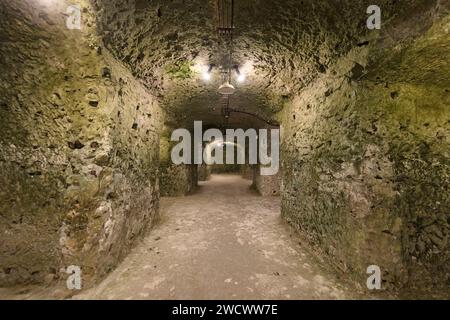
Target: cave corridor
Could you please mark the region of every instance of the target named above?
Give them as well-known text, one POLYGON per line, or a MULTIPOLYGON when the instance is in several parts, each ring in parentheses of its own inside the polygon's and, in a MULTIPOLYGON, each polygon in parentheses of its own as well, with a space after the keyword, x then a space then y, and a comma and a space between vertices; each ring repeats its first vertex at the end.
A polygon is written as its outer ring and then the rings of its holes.
POLYGON ((1 0, 0 13, 0 299, 277 299, 450 299, 450 0, 275 0, 1 0))

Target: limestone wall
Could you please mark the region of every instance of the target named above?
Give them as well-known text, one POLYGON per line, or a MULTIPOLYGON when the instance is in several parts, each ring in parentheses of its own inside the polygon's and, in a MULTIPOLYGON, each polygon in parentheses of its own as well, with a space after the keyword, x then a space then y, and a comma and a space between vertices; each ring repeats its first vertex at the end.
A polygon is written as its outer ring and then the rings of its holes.
POLYGON ((210 179, 211 173, 211 166, 204 164, 198 166, 198 180, 201 181, 207 181, 210 179))
POLYGON ((257 191, 263 196, 279 196, 280 194, 281 173, 279 171, 277 174, 264 176, 260 174, 260 166, 254 166, 253 184, 257 191))
POLYGON ((254 172, 254 166, 252 165, 242 165, 241 168, 241 176, 245 179, 249 180, 253 180, 254 172))
POLYGON ((365 289, 366 269, 371 264, 381 266, 384 289, 402 288, 406 285, 417 292, 448 290, 449 260, 450 164, 450 81, 448 34, 450 17, 447 16, 418 38, 394 49, 380 48, 380 43, 368 48, 356 48, 343 58, 325 75, 297 95, 283 114, 282 147, 282 174, 283 178, 282 215, 314 245, 329 257, 338 270, 352 277, 365 289))
POLYGON ((0 6, 1 69, 0 76, 0 186, 0 286, 31 281, 50 281, 64 276, 63 269, 72 264, 81 266, 85 285, 102 276, 114 267, 157 217, 159 193, 158 179, 160 110, 157 102, 120 64, 113 60, 95 36, 95 23, 87 1, 78 1, 83 9, 82 31, 66 29, 64 14, 68 3, 61 1, 47 7, 34 1, 1 1, 0 6))
POLYGON ((161 196, 184 196, 196 190, 198 183, 198 165, 193 165, 185 164, 177 165, 173 164, 171 157, 172 148, 178 143, 170 141, 171 131, 171 127, 166 127, 163 134, 161 135, 160 144, 160 163, 159 170, 160 190, 161 196))
POLYGON ((196 190, 198 184, 197 171, 197 165, 184 165, 162 164, 160 168, 160 174, 161 196, 183 196, 188 194, 196 190))

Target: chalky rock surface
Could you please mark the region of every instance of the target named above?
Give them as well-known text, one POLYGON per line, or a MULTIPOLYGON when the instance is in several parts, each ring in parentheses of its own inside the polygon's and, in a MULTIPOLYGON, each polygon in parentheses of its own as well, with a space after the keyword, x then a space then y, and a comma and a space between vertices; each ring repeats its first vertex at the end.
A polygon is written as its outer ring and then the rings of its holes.
POLYGON ((104 49, 93 28, 95 21, 87 4, 83 12, 84 24, 82 31, 65 29, 65 18, 59 14, 67 8, 63 3, 49 12, 30 2, 9 1, 0 3, 1 57, 0 88, 0 172, 0 244, 0 284, 5 285, 31 281, 50 281, 65 276, 64 269, 71 265, 83 266, 86 284, 110 271, 125 256, 132 245, 149 227, 158 215, 159 187, 158 179, 159 155, 159 135, 162 114, 157 99, 104 49))
MULTIPOLYGON (((159 195, 176 196, 194 192, 197 187, 198 168, 170 164, 170 133, 177 128, 192 128, 193 120, 202 120, 205 128, 269 128, 267 123, 244 114, 233 113, 227 122, 220 113, 222 102, 218 94, 219 74, 215 69, 208 84, 200 77, 208 63, 218 63, 216 1, 92 0, 60 1, 52 5, 33 0, 0 2, 0 285, 61 280, 68 265, 82 265, 89 285, 111 272, 158 218, 159 195), (67 5, 75 3, 82 7, 83 30, 70 30, 65 26, 67 5)), ((383 288, 390 291, 425 296, 432 294, 449 296, 450 125, 450 0, 377 0, 382 10, 382 30, 367 30, 367 8, 373 1, 289 0, 272 1, 248 0, 236 2, 234 59, 248 77, 244 83, 233 83, 237 89, 230 106, 281 125, 281 179, 270 182, 255 175, 254 187, 272 192, 280 185, 281 215, 339 275, 365 285, 367 266, 375 264, 382 269, 383 288)))
MULTIPOLYGON (((336 267, 362 281, 367 265, 378 264, 383 271, 383 286, 390 288, 408 288, 417 292, 439 287, 448 293, 449 258, 450 168, 449 148, 450 144, 450 61, 441 57, 450 57, 450 19, 449 14, 414 40, 406 40, 389 49, 377 46, 354 49, 337 61, 331 70, 303 90, 282 113, 284 129, 282 146, 283 176, 282 208, 283 216, 331 259, 336 267)), ((393 39, 381 38, 382 43, 386 45, 393 39)))

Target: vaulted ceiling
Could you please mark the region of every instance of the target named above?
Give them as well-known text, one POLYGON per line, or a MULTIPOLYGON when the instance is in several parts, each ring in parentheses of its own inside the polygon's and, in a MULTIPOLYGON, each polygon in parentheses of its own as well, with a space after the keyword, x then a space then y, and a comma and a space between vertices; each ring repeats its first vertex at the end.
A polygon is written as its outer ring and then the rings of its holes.
MULTIPOLYGON (((374 1, 348 0, 337 1, 325 0, 235 0, 233 61, 248 75, 243 84, 233 83, 238 89, 229 102, 233 108, 256 114, 264 119, 271 120, 292 96, 314 80, 321 73, 326 73, 335 60, 354 47, 367 45, 366 9, 374 1)), ((224 119, 221 114, 221 100, 217 90, 220 84, 219 74, 214 70, 212 80, 206 83, 200 75, 210 63, 218 63, 218 17, 217 0, 93 0, 99 19, 99 33, 114 56, 124 62, 147 87, 160 98, 168 116, 168 123, 174 125, 202 119, 207 125, 224 125, 224 119)), ((409 30, 413 31, 421 27, 425 28, 431 21, 419 21, 407 19, 415 14, 434 9, 440 1, 422 0, 379 0, 376 4, 383 8, 383 20, 388 26, 397 20, 410 20, 409 30)), ((244 114, 233 114, 227 125, 243 127, 264 126, 264 122, 244 114)), ((401 39, 396 39, 397 30, 383 39, 384 46, 401 39)))

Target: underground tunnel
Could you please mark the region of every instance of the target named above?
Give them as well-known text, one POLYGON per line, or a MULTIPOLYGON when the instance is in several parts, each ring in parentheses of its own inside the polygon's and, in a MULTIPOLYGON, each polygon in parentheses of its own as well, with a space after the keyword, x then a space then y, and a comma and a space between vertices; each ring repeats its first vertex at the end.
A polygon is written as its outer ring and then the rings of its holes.
POLYGON ((450 0, 276 0, 10 0, 0 4, 0 299, 288 299, 409 299, 450 297, 449 231, 450 204, 450 0))

